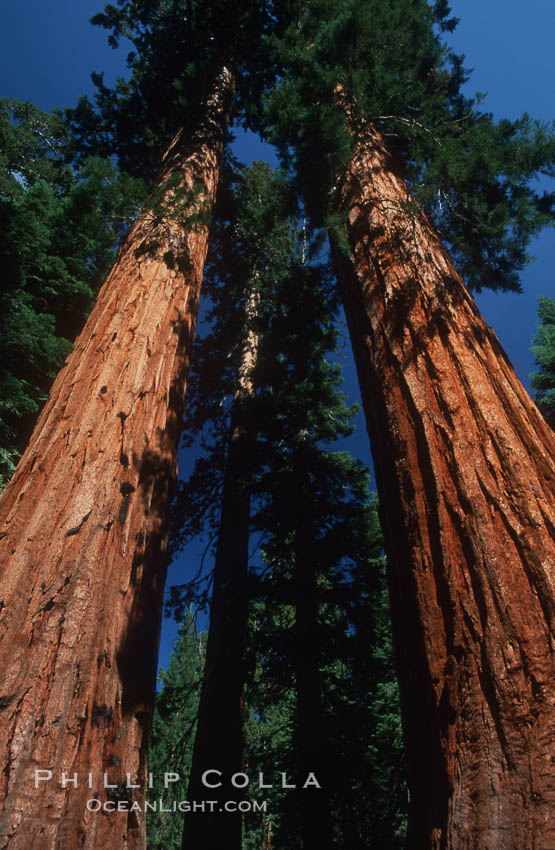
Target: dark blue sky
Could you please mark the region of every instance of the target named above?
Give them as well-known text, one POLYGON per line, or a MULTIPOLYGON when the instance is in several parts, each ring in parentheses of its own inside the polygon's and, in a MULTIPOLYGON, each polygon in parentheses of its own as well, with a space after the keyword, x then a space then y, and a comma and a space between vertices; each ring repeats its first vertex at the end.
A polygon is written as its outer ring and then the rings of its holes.
MULTIPOLYGON (((124 71, 125 50, 114 51, 106 44, 106 32, 87 23, 90 17, 102 8, 100 0, 21 0, 17 4, 2 1, 0 44, 0 97, 13 97, 34 102, 43 109, 73 105, 80 94, 91 91, 90 76, 91 70, 104 71, 108 84, 124 71)), ((467 89, 469 94, 479 91, 488 94, 484 106, 498 117, 516 118, 524 112, 551 122, 555 116, 555 52, 552 45, 555 28, 555 2, 549 0, 451 0, 452 12, 462 20, 451 40, 457 51, 466 55, 466 65, 474 71, 467 89)), ((521 379, 528 387, 534 360, 529 350, 536 323, 537 294, 541 293, 555 297, 555 233, 551 231, 540 237, 533 247, 538 260, 523 273, 524 295, 484 293, 477 298, 486 320, 497 332, 521 379)), ((237 155, 246 160, 250 157, 263 158, 265 150, 244 140, 237 155)), ((349 354, 346 358, 346 391, 356 400, 358 393, 349 354)), ((368 457, 367 439, 362 426, 354 442, 354 451, 364 459, 368 457)), ((165 629, 161 662, 166 665, 174 628, 165 629)))
MULTIPOLYGON (((483 108, 493 112, 496 118, 506 117, 514 120, 525 112, 535 118, 550 122, 555 121, 555 52, 553 48, 553 34, 555 30, 555 3, 551 0, 450 0, 453 11, 461 20, 451 40, 457 52, 465 54, 467 67, 474 70, 467 87, 469 93, 488 93, 483 108)), ((534 367, 533 357, 529 349, 537 321, 536 311, 538 293, 555 297, 555 231, 549 229, 532 246, 537 260, 527 268, 522 276, 523 294, 498 294, 487 292, 477 296, 477 301, 488 323, 494 328, 522 380, 529 389, 529 375, 534 367)))

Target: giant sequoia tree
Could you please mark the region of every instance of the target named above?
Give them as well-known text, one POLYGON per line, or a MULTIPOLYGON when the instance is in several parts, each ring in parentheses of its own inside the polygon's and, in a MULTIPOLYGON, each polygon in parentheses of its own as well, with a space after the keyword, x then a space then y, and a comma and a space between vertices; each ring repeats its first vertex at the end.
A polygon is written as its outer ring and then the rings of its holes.
POLYGON ((77 156, 118 153, 121 166, 154 180, 153 200, 136 222, 67 365, 60 375, 1 507, 3 668, 2 797, 7 804, 0 826, 12 846, 142 845, 142 819, 98 815, 86 829, 82 805, 90 791, 56 785, 60 770, 88 772, 93 761, 113 775, 122 765, 141 778, 144 767, 143 732, 149 716, 164 560, 166 512, 172 491, 183 385, 206 244, 207 218, 216 188, 233 76, 243 117, 278 140, 296 170, 309 214, 330 229, 376 461, 387 546, 412 789, 411 847, 537 847, 552 840, 553 785, 545 768, 553 743, 551 643, 553 589, 547 566, 553 558, 553 436, 531 403, 439 241, 441 237, 468 284, 514 288, 530 236, 551 219, 551 199, 534 194, 526 181, 540 169, 553 173, 553 137, 529 120, 496 123, 460 94, 463 65, 443 48, 437 30, 453 28, 446 0, 353 0, 281 3, 123 0, 96 20, 134 43, 130 80, 109 91, 99 76, 96 104, 83 101, 70 116, 77 156), (261 42, 280 77, 265 113, 253 107, 270 78, 263 66, 261 42), (57 773, 35 793, 25 771, 46 764, 57 773), (260 38, 266 24, 272 28, 268 43, 260 38), (46 817, 37 808, 49 797, 46 817))
POLYGON ((303 4, 279 49, 290 67, 271 103, 274 135, 292 149, 309 208, 330 226, 332 246, 351 335, 374 457, 383 518, 404 713, 411 796, 408 846, 415 848, 540 848, 553 841, 554 782, 547 768, 554 746, 553 655, 554 458, 553 436, 516 377, 497 339, 482 319, 439 237, 444 239, 466 280, 475 286, 514 287, 530 235, 551 219, 551 197, 537 197, 526 181, 539 168, 553 175, 554 142, 547 129, 527 119, 497 124, 459 93, 464 76, 459 58, 447 55, 433 27, 452 28, 447 3, 377 2, 343 3, 323 14, 322 4, 303 4))
MULTIPOLYGON (((92 794, 106 800, 102 771, 118 786, 127 772, 138 780, 137 798, 144 798, 145 738, 151 709, 165 567, 165 531, 176 471, 176 446, 182 415, 182 400, 206 248, 209 212, 214 201, 233 87, 233 74, 221 63, 203 71, 200 95, 189 97, 188 127, 163 129, 175 133, 161 161, 150 200, 131 230, 72 354, 58 377, 23 458, 2 500, 3 637, 2 646, 2 761, 11 767, 2 773, 2 834, 10 836, 10 846, 96 847, 105 841, 132 847, 144 846, 144 816, 94 817, 89 827, 85 805, 92 788, 60 786, 60 772, 95 775, 92 794), (29 771, 47 766, 53 779, 34 789, 29 771), (29 582, 29 592, 22 596, 21 584, 29 582)), ((129 87, 138 100, 143 77, 137 71, 129 87)), ((155 155, 143 172, 152 173, 155 155)), ((139 58, 147 63, 148 45, 139 58)))
POLYGON ((95 847, 106 841, 137 848, 144 845, 144 818, 96 815, 88 828, 85 804, 92 791, 82 781, 77 788, 60 786, 60 773, 95 774, 93 796, 107 799, 101 773, 106 770, 116 786, 127 771, 138 779, 137 798, 143 799, 145 738, 152 699, 165 569, 165 529, 175 476, 177 438, 182 415, 182 399, 206 248, 207 226, 199 221, 199 205, 213 203, 231 86, 230 72, 220 74, 194 134, 178 133, 166 154, 157 182, 163 204, 143 213, 132 228, 69 359, 57 379, 25 453, 2 499, 3 634, 2 649, 2 758, 12 768, 2 774, 3 833, 10 835, 10 846, 95 847), (33 788, 32 768, 51 769, 52 781, 33 788))
POLYGON ((554 606, 551 567, 553 557, 554 453, 553 436, 519 382, 493 332, 486 326, 431 226, 423 214, 399 212, 409 200, 405 186, 390 168, 388 154, 374 130, 357 154, 342 190, 351 215, 348 231, 354 249, 348 258, 337 258, 373 447, 381 498, 388 507, 383 514, 403 694, 412 791, 412 847, 420 846, 423 838, 432 846, 541 847, 548 833, 555 788, 545 766, 553 750, 552 637, 554 606), (366 215, 358 204, 378 192, 380 200, 366 215), (377 236, 371 246, 364 237, 370 227, 377 236))
POLYGON ((59 116, 45 113, 28 103, 4 100, 0 102, 0 272, 2 282, 0 303, 0 487, 5 485, 13 473, 18 455, 24 449, 53 379, 71 348, 70 342, 81 328, 91 303, 114 259, 118 240, 136 211, 142 192, 141 182, 119 174, 109 161, 90 157, 80 168, 72 169, 66 161, 69 141, 66 126, 59 116))

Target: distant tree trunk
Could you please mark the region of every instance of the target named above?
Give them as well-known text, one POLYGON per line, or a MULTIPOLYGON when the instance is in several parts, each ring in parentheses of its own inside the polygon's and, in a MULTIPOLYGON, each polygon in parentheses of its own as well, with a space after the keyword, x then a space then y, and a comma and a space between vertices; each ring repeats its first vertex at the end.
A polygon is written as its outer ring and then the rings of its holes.
POLYGON ((375 463, 390 576, 390 589, 400 675, 411 798, 408 848, 511 850, 555 848, 555 776, 554 769, 555 693, 553 685, 555 451, 552 433, 522 387, 492 330, 488 328, 426 217, 414 207, 377 131, 368 127, 338 188, 339 206, 347 215, 348 255, 333 247, 351 335, 375 463))
MULTIPOLYGON (((227 801, 239 802, 245 798, 247 792, 231 785, 231 776, 242 771, 243 759, 243 695, 245 680, 245 647, 248 611, 247 585, 249 550, 250 490, 254 438, 252 418, 248 408, 252 394, 251 373, 257 357, 258 337, 250 330, 245 338, 239 375, 239 386, 233 403, 213 578, 213 585, 204 673, 187 798, 190 802, 211 800, 217 803, 214 812, 200 808, 185 815, 182 847, 186 850, 213 850, 218 847, 227 850, 242 850, 242 816, 240 810, 230 811, 221 810, 227 801), (206 770, 219 771, 221 775, 209 774, 208 781, 212 784, 221 783, 221 787, 207 788, 201 780, 206 770)), ((247 306, 247 317, 252 317, 256 309, 257 297, 253 292, 247 306)))
POLYGON ((319 614, 317 566, 314 561, 314 528, 315 518, 307 516, 312 514, 310 506, 310 486, 307 473, 299 476, 299 488, 303 490, 305 511, 301 509, 300 516, 301 522, 296 530, 294 591, 295 605, 295 630, 296 648, 294 661, 296 696, 296 722, 295 726, 298 773, 297 783, 303 783, 312 771, 322 788, 310 787, 297 791, 300 815, 300 832, 303 850, 332 850, 332 826, 330 802, 330 782, 332 778, 327 767, 329 756, 326 745, 327 737, 323 714, 322 677, 321 673, 322 657, 321 627, 319 614))
MULTIPOLYGON (((86 801, 145 801, 145 748, 152 707, 166 558, 167 513, 174 489, 177 441, 182 417, 182 401, 207 243, 207 224, 198 218, 164 217, 155 211, 141 215, 131 230, 75 348, 55 382, 26 451, 0 504, 0 547, 2 570, 0 663, 1 667, 0 796, 0 847, 72 850, 79 848, 144 848, 145 842, 144 813, 89 812, 86 801), (34 770, 52 771, 52 778, 34 787, 34 770), (116 788, 103 790, 103 772, 116 788), (136 790, 124 789, 127 773, 136 790), (62 771, 72 783, 62 788, 62 771)), ((169 207, 178 203, 178 188, 187 190, 192 213, 210 212, 215 196, 233 80, 226 69, 219 76, 194 134, 179 131, 164 158, 157 185, 169 207)))

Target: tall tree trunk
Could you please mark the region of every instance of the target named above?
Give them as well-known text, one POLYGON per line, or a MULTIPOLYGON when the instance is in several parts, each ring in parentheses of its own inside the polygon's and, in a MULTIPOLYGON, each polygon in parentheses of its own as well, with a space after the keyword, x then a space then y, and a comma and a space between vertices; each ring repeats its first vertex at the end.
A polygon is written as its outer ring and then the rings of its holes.
MULTIPOLYGON (((156 212, 142 215, 132 228, 72 354, 56 380, 27 449, 0 503, 0 550, 2 567, 0 664, 2 673, 1 708, 0 848, 144 848, 144 816, 140 811, 108 813, 87 811, 87 800, 137 802, 142 810, 145 796, 145 749, 152 706, 166 560, 167 512, 174 488, 177 440, 182 416, 182 401, 207 243, 207 226, 195 216, 194 227, 181 217, 163 218, 156 212), (38 774, 46 781, 33 782, 35 770, 52 772, 38 774), (116 788, 104 789, 103 772, 116 788), (137 788, 125 789, 126 773, 137 788), (64 787, 62 771, 71 781, 64 787)), ((226 69, 219 76, 194 134, 178 133, 165 156, 158 181, 159 191, 177 174, 180 189, 190 193, 190 210, 196 214, 210 209, 214 200, 233 83, 226 69)), ((164 193, 169 207, 178 202, 175 185, 164 193)))
POLYGON ((338 189, 339 206, 347 215, 348 256, 334 246, 333 252, 343 294, 374 457, 390 574, 390 589, 401 684, 411 801, 408 848, 538 850, 555 846, 555 774, 553 770, 555 718, 553 653, 555 544, 554 539, 555 452, 553 435, 518 380, 493 331, 487 327, 426 217, 415 209, 378 133, 368 126, 338 189))
MULTIPOLYGON (((190 802, 197 804, 197 811, 191 811, 185 815, 182 847, 186 850, 213 850, 220 847, 229 850, 242 850, 242 816, 236 804, 247 796, 245 791, 231 785, 231 777, 243 769, 243 693, 245 681, 245 647, 248 612, 247 584, 249 551, 250 487, 254 439, 252 418, 248 409, 252 394, 251 373, 257 358, 258 336, 250 330, 245 337, 239 374, 239 386, 233 403, 213 578, 213 585, 205 666, 187 797, 190 802), (208 770, 219 771, 208 776, 207 781, 221 787, 209 788, 202 783, 203 774, 208 770), (224 804, 231 802, 236 808, 225 811, 224 804), (216 805, 208 808, 203 801, 215 801, 216 805)), ((247 320, 256 314, 257 295, 252 292, 247 305, 247 320)))
POLYGON ((314 561, 314 534, 315 520, 310 501, 310 485, 308 471, 304 470, 299 476, 299 488, 303 495, 300 517, 301 521, 296 531, 294 589, 296 650, 294 662, 296 694, 296 722, 295 726, 298 773, 298 782, 303 782, 312 771, 322 788, 311 787, 297 791, 300 811, 300 831, 303 850, 332 850, 332 825, 330 801, 330 784, 332 777, 327 766, 329 758, 325 744, 327 737, 323 714, 322 683, 322 645, 319 612, 317 566, 314 561))

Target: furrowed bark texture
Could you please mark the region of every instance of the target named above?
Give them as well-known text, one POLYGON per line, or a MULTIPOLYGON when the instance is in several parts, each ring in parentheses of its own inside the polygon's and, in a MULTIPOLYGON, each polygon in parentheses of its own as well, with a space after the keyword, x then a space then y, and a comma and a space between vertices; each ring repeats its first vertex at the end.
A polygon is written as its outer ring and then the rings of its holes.
POLYGON ((553 654, 555 544, 554 539, 555 448, 553 434, 522 387, 491 328, 487 327, 425 216, 411 203, 406 186, 396 175, 380 135, 369 126, 338 189, 341 209, 346 212, 349 256, 334 248, 374 456, 390 575, 390 591, 400 673, 411 800, 408 847, 461 850, 542 850, 555 846, 555 706, 553 654))
MULTIPOLYGON (((248 793, 231 785, 231 776, 243 770, 243 696, 245 681, 245 657, 248 610, 247 586, 249 557, 250 495, 255 435, 249 404, 253 394, 251 377, 258 353, 258 336, 251 330, 246 333, 242 348, 242 358, 239 370, 239 387, 235 395, 232 411, 215 560, 205 665, 187 796, 189 801, 205 801, 207 797, 216 802, 215 811, 190 811, 185 816, 182 843, 183 850, 213 850, 224 847, 228 850, 242 850, 242 816, 240 810, 226 811, 222 808, 227 801, 241 802, 248 793), (220 771, 221 776, 211 773, 206 781, 222 786, 208 789, 201 779, 206 770, 220 771)), ((258 295, 252 292, 246 309, 247 318, 255 317, 258 295)))
MULTIPOLYGON (((145 847, 144 813, 90 813, 86 800, 138 802, 142 808, 145 795, 145 750, 152 706, 166 560, 167 515, 176 476, 176 447, 182 416, 182 402, 207 242, 207 224, 146 214, 136 221, 98 298, 97 304, 54 386, 25 453, 0 503, 1 618, 0 623, 1 706, 0 847, 13 849, 140 848, 145 847), (34 770, 51 770, 52 778, 34 787, 34 770), (62 787, 62 772, 79 782, 62 787), (116 788, 105 791, 103 773, 116 788), (138 788, 126 790, 126 773, 138 788)), ((159 177, 159 188, 179 173, 178 188, 191 192, 190 211, 210 210, 215 195, 232 85, 231 75, 225 70, 218 78, 196 131, 187 137, 181 130, 166 153, 159 177)), ((170 208, 176 197, 176 185, 164 197, 170 208)))

